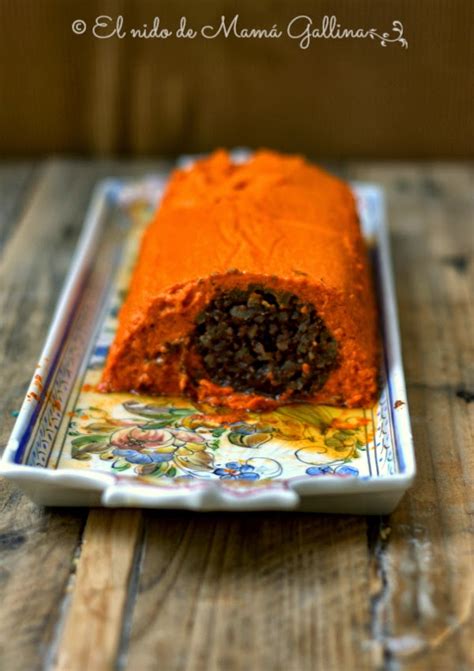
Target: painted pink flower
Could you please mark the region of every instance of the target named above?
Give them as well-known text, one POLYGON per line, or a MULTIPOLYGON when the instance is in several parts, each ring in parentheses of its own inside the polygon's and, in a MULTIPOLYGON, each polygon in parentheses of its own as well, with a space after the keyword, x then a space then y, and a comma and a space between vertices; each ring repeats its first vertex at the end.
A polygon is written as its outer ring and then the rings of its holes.
POLYGON ((200 435, 194 432, 185 430, 177 429, 172 429, 170 431, 173 435, 175 439, 175 443, 204 443, 205 439, 200 435))
POLYGON ((169 431, 161 429, 149 429, 136 427, 122 429, 114 433, 111 437, 112 452, 114 456, 125 459, 127 462, 141 466, 159 465, 163 463, 172 461, 176 447, 173 442, 174 438, 173 434, 169 431))
POLYGON ((120 449, 128 449, 140 451, 145 449, 150 450, 158 450, 161 448, 169 446, 173 443, 174 436, 170 431, 161 429, 147 429, 134 426, 135 427, 121 429, 112 434, 111 439, 111 445, 120 449))

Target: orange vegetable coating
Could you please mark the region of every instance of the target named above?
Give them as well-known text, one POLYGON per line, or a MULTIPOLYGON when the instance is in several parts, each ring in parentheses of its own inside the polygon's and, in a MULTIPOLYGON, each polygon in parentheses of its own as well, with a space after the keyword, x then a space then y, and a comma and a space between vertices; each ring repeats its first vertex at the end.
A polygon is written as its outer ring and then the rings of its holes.
MULTIPOLYGON (((377 391, 378 347, 376 306, 365 245, 361 235, 353 194, 345 183, 297 156, 286 156, 268 151, 258 151, 244 164, 233 164, 226 151, 218 151, 188 169, 174 171, 162 202, 144 235, 128 295, 120 313, 118 330, 107 360, 100 387, 104 391, 133 391, 157 394, 188 394, 199 400, 238 409, 264 409, 300 398, 295 394, 280 394, 278 398, 235 390, 229 386, 222 387, 203 376, 197 379, 194 371, 200 370, 199 357, 189 344, 196 318, 218 292, 258 284, 271 290, 290 292, 306 303, 312 304, 338 344, 339 362, 322 387, 307 400, 334 405, 367 406, 374 401, 377 391)), ((302 374, 308 373, 309 364, 304 363, 302 374)))

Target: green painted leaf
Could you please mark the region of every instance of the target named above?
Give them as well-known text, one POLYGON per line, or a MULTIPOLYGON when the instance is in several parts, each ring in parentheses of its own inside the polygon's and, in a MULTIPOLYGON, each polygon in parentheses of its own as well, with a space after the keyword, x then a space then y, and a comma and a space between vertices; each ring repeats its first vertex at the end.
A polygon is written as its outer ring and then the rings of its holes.
POLYGON ((324 441, 325 445, 328 447, 336 449, 341 449, 341 448, 345 449, 341 441, 335 437, 326 437, 324 441))
POLYGON ((110 433, 118 429, 115 424, 104 422, 96 422, 85 425, 85 430, 103 433, 110 433))
POLYGON ((341 440, 345 440, 355 435, 356 431, 344 429, 336 432, 333 437, 338 439, 341 440))
POLYGON ((153 422, 147 423, 143 425, 142 426, 143 429, 158 429, 165 428, 173 424, 174 419, 173 419, 170 415, 166 421, 157 422, 153 422))
POLYGON ((196 410, 192 408, 170 408, 169 412, 173 415, 180 417, 185 417, 191 414, 195 414, 196 410))
POLYGON ((272 439, 272 433, 265 433, 257 432, 250 434, 243 434, 236 432, 230 432, 228 436, 228 441, 232 444, 243 447, 249 447, 256 448, 272 439))
POLYGON ((124 463, 114 464, 112 466, 113 469, 121 472, 131 468, 131 464, 130 464, 126 462, 122 462, 124 463))
POLYGON ((105 441, 104 440, 104 436, 100 435, 82 435, 73 439, 71 442, 72 445, 76 447, 80 447, 87 444, 91 444, 105 441))
POLYGON ((170 421, 177 418, 186 416, 195 413, 196 409, 186 408, 177 408, 166 406, 161 406, 153 404, 145 404, 135 401, 126 401, 123 405, 126 410, 138 416, 153 420, 162 420, 166 419, 170 421))

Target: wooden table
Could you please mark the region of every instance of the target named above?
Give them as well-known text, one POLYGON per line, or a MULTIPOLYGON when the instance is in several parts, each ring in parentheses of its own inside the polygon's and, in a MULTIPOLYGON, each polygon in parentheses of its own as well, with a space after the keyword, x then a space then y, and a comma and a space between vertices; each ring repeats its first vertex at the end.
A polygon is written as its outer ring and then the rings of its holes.
MULTIPOLYGON (((201 514, 186 512, 41 509, 5 481, 0 481, 0 667, 2 671, 52 669, 64 671, 149 670, 227 670, 289 671, 370 669, 467 670, 474 665, 472 615, 473 578, 470 533, 473 464, 472 417, 474 406, 472 290, 473 262, 473 169, 465 164, 357 163, 334 167, 346 177, 381 182, 387 190, 404 355, 418 467, 417 483, 390 518, 279 513, 201 514)), ((1 444, 5 444, 40 351, 95 181, 105 175, 141 174, 154 169, 158 162, 52 161, 0 164, 1 405, 2 409, 1 444)))

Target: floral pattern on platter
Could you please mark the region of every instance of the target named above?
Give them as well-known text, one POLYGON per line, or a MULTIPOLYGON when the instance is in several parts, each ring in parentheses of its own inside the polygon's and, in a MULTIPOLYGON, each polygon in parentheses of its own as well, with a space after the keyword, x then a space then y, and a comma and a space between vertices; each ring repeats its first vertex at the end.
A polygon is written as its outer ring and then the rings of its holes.
POLYGON ((66 443, 69 447, 72 460, 97 469, 110 471, 122 476, 135 476, 150 482, 183 483, 192 479, 250 483, 287 479, 298 476, 332 475, 342 477, 364 476, 375 444, 373 423, 364 410, 353 410, 306 404, 293 404, 265 413, 227 413, 208 406, 196 406, 181 398, 154 399, 123 394, 102 395, 87 387, 80 398, 87 403, 76 409, 70 422, 66 443))
POLYGON ((243 463, 237 462, 227 462, 222 466, 220 466, 214 470, 214 474, 219 476, 220 480, 231 480, 254 481, 264 478, 274 478, 280 474, 282 470, 281 466, 277 461, 267 458, 260 458, 256 457, 247 460, 243 463))

